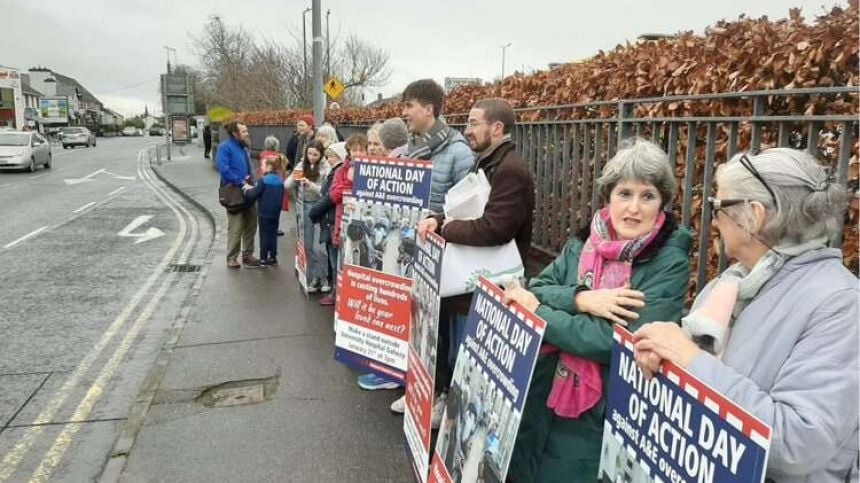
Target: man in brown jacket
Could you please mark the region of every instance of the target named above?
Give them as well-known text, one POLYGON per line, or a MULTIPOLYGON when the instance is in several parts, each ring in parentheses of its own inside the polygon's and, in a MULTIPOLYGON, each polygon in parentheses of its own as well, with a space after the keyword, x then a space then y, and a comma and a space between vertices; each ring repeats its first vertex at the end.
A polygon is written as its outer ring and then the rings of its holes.
MULTIPOLYGON (((418 228, 419 236, 425 236, 428 231, 435 231, 449 242, 464 245, 485 247, 503 245, 514 239, 524 263, 531 243, 533 216, 535 202, 534 183, 530 168, 516 150, 510 134, 515 123, 515 115, 509 103, 501 98, 478 100, 470 111, 465 136, 477 157, 472 171, 483 169, 492 189, 482 217, 472 220, 444 220, 444 214, 422 220, 418 228)), ((450 341, 447 347, 440 343, 437 367, 444 366, 444 352, 448 351, 449 374, 437 374, 437 387, 448 386, 462 337, 472 296, 467 294, 443 299, 442 304, 443 313, 440 317, 440 341, 447 337, 450 341)))

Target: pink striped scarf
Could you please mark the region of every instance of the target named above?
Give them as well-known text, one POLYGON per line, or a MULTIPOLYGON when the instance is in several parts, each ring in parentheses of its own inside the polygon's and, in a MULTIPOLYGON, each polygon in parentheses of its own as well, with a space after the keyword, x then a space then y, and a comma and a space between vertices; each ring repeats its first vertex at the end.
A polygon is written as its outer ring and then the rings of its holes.
MULTIPOLYGON (((589 237, 581 251, 578 268, 578 284, 591 289, 604 289, 619 288, 630 282, 633 261, 657 236, 665 221, 665 213, 661 212, 651 230, 641 237, 631 240, 617 240, 615 231, 612 226, 608 208, 603 208, 593 218, 589 237)), ((553 381, 553 385, 547 400, 547 407, 551 408, 559 416, 567 418, 577 418, 598 403, 602 395, 602 380, 599 363, 561 350, 546 342, 541 349, 541 353, 561 352, 553 381)))

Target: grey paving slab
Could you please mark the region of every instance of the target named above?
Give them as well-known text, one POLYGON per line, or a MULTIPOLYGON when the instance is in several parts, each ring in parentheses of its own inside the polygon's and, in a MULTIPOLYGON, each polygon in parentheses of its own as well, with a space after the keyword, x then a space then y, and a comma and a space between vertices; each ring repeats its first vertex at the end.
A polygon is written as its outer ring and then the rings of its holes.
POLYGON ((243 481, 338 482, 351 481, 374 482, 407 482, 412 478, 403 443, 399 417, 381 414, 385 407, 356 404, 352 401, 299 400, 292 398, 278 398, 255 406, 203 410, 193 403, 159 406, 151 408, 149 423, 140 434, 127 464, 124 481, 243 481))
POLYGON ((286 265, 256 270, 230 270, 219 260, 215 260, 201 290, 202 295, 198 300, 179 345, 187 345, 299 334, 316 334, 331 333, 333 311, 317 306, 315 296, 308 300, 302 295, 292 268, 286 265))

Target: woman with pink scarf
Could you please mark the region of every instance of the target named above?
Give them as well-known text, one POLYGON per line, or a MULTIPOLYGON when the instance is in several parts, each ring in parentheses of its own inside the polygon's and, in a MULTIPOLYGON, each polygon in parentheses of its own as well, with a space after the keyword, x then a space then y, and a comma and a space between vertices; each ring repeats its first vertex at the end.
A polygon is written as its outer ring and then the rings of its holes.
POLYGON ((506 300, 518 302, 547 321, 546 333, 527 399, 508 475, 511 482, 595 482, 598 474, 613 328, 613 324, 622 324, 632 331, 649 322, 680 319, 690 276, 689 255, 692 239, 688 230, 677 225, 672 214, 664 210, 675 192, 675 178, 666 154, 652 142, 636 138, 624 145, 606 165, 597 183, 604 204, 581 234, 566 245, 561 255, 532 280, 529 289, 516 288, 506 291, 506 300))

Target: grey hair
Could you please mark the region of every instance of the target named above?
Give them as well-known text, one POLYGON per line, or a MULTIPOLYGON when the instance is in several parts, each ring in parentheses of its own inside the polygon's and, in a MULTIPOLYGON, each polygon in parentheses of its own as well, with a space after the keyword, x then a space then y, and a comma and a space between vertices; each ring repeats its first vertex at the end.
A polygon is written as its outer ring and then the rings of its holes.
POLYGON ((264 146, 266 150, 279 151, 279 146, 280 144, 278 139, 274 135, 270 135, 265 138, 264 142, 264 146))
POLYGON ((597 180, 597 187, 604 203, 609 201, 611 192, 615 185, 623 181, 635 181, 652 184, 658 191, 661 197, 661 208, 673 199, 676 188, 676 180, 667 155, 659 146, 643 138, 635 137, 622 141, 618 151, 605 166, 601 175, 597 180))
POLYGON ((847 192, 844 187, 830 180, 826 169, 808 152, 787 148, 772 148, 755 155, 746 154, 753 166, 774 192, 776 200, 762 183, 739 161, 743 153, 736 155, 727 163, 719 167, 716 174, 716 181, 723 197, 746 199, 761 203, 766 209, 766 220, 760 232, 756 233, 754 213, 749 203, 732 207, 737 222, 770 246, 799 244, 824 236, 831 240, 842 229, 841 217, 847 202, 847 192))
POLYGON ((368 137, 369 137, 371 133, 376 134, 378 138, 384 121, 377 121, 372 125, 368 128, 367 133, 368 137))
POLYGON ((321 134, 328 139, 327 143, 322 143, 325 148, 338 141, 337 136, 336 130, 332 126, 324 124, 318 128, 316 135, 318 139, 321 134))

